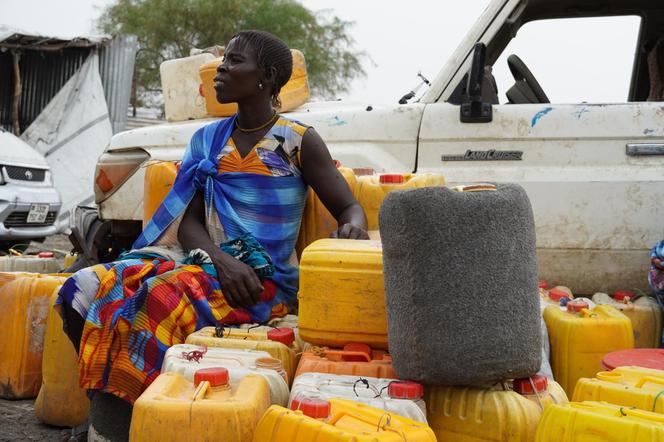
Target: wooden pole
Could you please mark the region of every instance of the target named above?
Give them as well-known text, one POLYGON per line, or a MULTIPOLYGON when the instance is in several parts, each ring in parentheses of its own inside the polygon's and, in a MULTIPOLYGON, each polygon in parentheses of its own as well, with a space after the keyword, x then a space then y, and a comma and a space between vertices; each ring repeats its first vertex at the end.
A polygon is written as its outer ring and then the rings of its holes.
POLYGON ((20 136, 20 125, 19 116, 22 88, 19 64, 21 53, 17 50, 12 50, 13 60, 14 82, 14 92, 11 107, 11 120, 13 132, 16 136, 20 136))

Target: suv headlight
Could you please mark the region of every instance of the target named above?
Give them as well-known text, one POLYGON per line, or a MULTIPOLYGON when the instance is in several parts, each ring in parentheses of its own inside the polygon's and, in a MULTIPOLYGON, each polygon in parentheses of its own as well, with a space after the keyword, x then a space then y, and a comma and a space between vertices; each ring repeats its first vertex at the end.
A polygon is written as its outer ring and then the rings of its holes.
POLYGON ((141 149, 129 150, 102 154, 97 163, 94 183, 95 201, 98 205, 109 197, 136 172, 143 163, 150 158, 150 154, 141 149))

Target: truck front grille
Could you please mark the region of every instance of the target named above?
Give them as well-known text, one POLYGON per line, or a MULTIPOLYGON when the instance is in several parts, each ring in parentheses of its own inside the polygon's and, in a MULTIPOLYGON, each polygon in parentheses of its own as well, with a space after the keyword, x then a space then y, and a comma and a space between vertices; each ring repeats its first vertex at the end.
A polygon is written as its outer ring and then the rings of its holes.
POLYGON ((28 211, 16 211, 9 214, 5 220, 4 224, 6 228, 29 227, 43 227, 53 225, 55 221, 56 216, 56 212, 48 212, 46 219, 44 223, 27 223, 28 211))
POLYGON ((15 180, 34 182, 43 182, 45 179, 45 169, 39 169, 16 166, 5 165, 4 167, 6 171, 9 178, 15 180))

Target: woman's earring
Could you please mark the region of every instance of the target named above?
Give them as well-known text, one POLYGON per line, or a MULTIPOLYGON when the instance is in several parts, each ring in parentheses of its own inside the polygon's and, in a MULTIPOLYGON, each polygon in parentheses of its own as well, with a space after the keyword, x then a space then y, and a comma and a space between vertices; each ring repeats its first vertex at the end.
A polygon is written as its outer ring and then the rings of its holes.
POLYGON ((263 86, 262 82, 260 82, 258 83, 258 87, 261 91, 263 88, 263 86))

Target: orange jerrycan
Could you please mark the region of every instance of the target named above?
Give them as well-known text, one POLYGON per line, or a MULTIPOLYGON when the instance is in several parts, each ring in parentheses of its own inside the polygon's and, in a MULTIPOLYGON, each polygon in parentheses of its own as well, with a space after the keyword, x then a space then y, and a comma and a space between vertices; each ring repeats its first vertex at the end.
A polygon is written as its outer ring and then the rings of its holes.
POLYGON ((0 397, 8 399, 33 398, 38 394, 42 379, 42 356, 50 296, 64 281, 65 277, 39 276, 20 278, 5 284, 0 288, 0 323, 4 324, 4 335, 0 342, 0 397))
POLYGON ((587 401, 583 402, 552 405, 546 408, 538 427, 535 442, 543 442, 660 442, 664 441, 664 415, 656 413, 611 404, 587 401))
POLYGON ((392 359, 386 352, 379 350, 373 350, 365 344, 352 343, 347 345, 342 349, 335 349, 316 347, 309 348, 302 355, 296 373, 296 377, 304 373, 315 372, 342 375, 347 375, 397 379, 392 364, 392 359))
POLYGON ((443 175, 431 173, 413 174, 409 173, 407 174, 395 174, 367 175, 358 177, 355 189, 355 197, 363 208, 367 217, 369 230, 378 230, 378 214, 382 203, 387 193, 397 190, 405 190, 424 187, 441 186, 445 185, 445 181, 443 175))
POLYGON ((604 293, 596 293, 591 300, 598 304, 605 304, 613 306, 627 316, 631 320, 634 336, 634 348, 649 348, 658 347, 661 341, 662 323, 662 312, 659 306, 655 300, 647 296, 642 296, 638 298, 630 292, 616 292, 611 296, 604 293))
POLYGON ((551 404, 566 403, 568 398, 560 385, 542 376, 535 375, 530 378, 520 379, 504 385, 505 390, 497 388, 455 387, 431 386, 425 388, 425 401, 427 405, 427 419, 439 441, 477 442, 481 441, 526 442, 533 440, 539 420, 545 407, 551 404))
POLYGON ((130 442, 148 441, 203 441, 222 440, 226 442, 251 442, 257 423, 270 404, 270 394, 267 382, 261 375, 248 375, 236 381, 230 375, 225 367, 199 369, 194 375, 194 382, 188 381, 180 373, 162 373, 155 380, 137 400, 133 408, 130 431, 130 442))
POLYGON ((598 372, 595 378, 582 378, 577 381, 572 400, 576 402, 587 401, 599 401, 656 412, 664 414, 664 371, 633 366, 619 367, 611 371, 598 372))
MULTIPOLYGON (((312 189, 310 189, 307 196, 298 239, 296 245, 297 254, 300 257, 304 248, 318 239, 329 238, 331 233, 337 229, 338 225, 335 218, 329 212, 312 189)), ((351 191, 354 192, 357 179, 352 169, 344 167, 338 167, 338 171, 343 176, 351 191)))
POLYGON ((42 384, 35 402, 35 414, 40 421, 47 424, 63 427, 73 427, 83 424, 88 416, 90 402, 86 394, 86 390, 80 387, 78 383, 78 357, 73 345, 63 330, 63 322, 59 314, 54 308, 54 304, 57 297, 57 289, 51 297, 46 330, 42 363, 42 384))
POLYGON ((543 316, 547 326, 551 347, 551 364, 554 377, 561 385, 568 395, 572 394, 577 380, 582 377, 591 377, 602 370, 601 360, 606 354, 617 350, 633 348, 633 335, 631 321, 622 313, 609 305, 599 305, 589 310, 587 302, 581 301, 570 301, 565 310, 555 306, 548 306, 544 311, 543 316))
POLYGON ((145 169, 144 181, 143 224, 144 227, 154 214, 171 188, 175 180, 180 163, 171 161, 153 161, 148 163, 145 169))
MULTIPOLYGON (((293 68, 291 76, 289 80, 282 88, 279 95, 281 106, 278 110, 280 112, 287 112, 295 109, 303 104, 308 100, 309 96, 308 76, 306 70, 306 65, 304 56, 301 51, 295 49, 291 49, 293 60, 293 68)), ((210 116, 226 117, 235 113, 237 109, 237 103, 218 103, 216 96, 216 92, 214 88, 214 78, 217 73, 217 67, 223 62, 223 57, 219 57, 202 64, 199 71, 201 80, 201 91, 205 99, 207 112, 210 116)))
POLYGON ((362 342, 374 348, 387 349, 387 318, 385 302, 381 242, 374 240, 321 239, 305 248, 300 264, 299 309, 299 332, 303 340, 312 344, 339 347, 351 342, 362 342))
POLYGON ((293 404, 297 410, 290 410, 276 405, 269 408, 260 421, 254 435, 253 442, 306 442, 310 441, 325 442, 435 442, 436 438, 431 429, 425 424, 364 404, 337 398, 328 401, 317 399, 303 399, 293 404))

